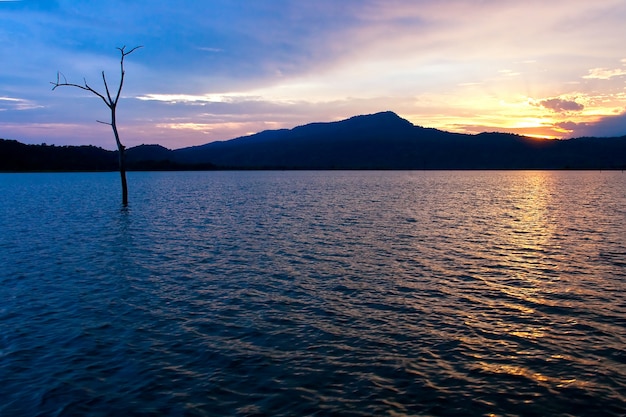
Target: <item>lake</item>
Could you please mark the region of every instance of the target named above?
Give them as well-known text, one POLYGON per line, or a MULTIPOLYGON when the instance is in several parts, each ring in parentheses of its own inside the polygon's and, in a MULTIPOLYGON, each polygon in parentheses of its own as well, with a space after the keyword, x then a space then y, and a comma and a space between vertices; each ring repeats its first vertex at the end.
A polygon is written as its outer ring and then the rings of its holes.
POLYGON ((246 172, 129 172, 129 207, 122 208, 118 173, 0 174, 0 416, 327 416, 544 416, 625 415, 626 405, 626 176, 623 172, 477 171, 335 171, 305 172, 252 171, 246 172))

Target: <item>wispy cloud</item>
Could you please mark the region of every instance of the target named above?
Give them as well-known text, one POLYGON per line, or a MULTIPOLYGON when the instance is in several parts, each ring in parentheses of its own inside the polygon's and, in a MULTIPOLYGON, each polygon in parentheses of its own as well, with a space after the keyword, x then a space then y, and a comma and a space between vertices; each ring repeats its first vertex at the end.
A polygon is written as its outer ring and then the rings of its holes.
POLYGON ((590 72, 582 78, 587 79, 595 79, 608 80, 615 77, 626 75, 626 68, 622 69, 621 68, 615 69, 599 68, 595 68, 588 71, 590 72))
POLYGON ((190 94, 165 94, 154 93, 136 96, 136 99, 144 101, 152 101, 163 102, 173 104, 183 104, 202 105, 210 103, 231 103, 245 101, 255 101, 260 98, 257 96, 252 96, 245 94, 234 93, 218 94, 200 94, 196 95, 190 94))
POLYGON ((619 60, 622 64, 622 68, 605 68, 599 67, 590 69, 587 75, 583 76, 584 79, 593 79, 608 80, 612 78, 626 75, 626 58, 619 60))
POLYGON ((44 107, 29 100, 19 98, 9 97, 0 97, 0 111, 16 110, 18 111, 25 110, 29 110, 36 109, 44 107))
POLYGON ((222 48, 210 47, 197 47, 196 49, 200 51, 215 53, 223 52, 223 50, 222 48))

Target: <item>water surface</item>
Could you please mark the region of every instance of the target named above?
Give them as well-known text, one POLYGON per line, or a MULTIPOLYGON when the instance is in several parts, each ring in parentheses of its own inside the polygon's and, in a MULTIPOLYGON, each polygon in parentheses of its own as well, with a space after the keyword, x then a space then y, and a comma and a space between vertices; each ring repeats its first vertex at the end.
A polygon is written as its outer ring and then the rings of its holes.
POLYGON ((122 210, 118 174, 0 174, 0 416, 131 415, 135 416, 310 415, 380 416, 551 415, 624 415, 626 411, 626 174, 619 172, 231 172, 129 173, 130 206, 122 210))

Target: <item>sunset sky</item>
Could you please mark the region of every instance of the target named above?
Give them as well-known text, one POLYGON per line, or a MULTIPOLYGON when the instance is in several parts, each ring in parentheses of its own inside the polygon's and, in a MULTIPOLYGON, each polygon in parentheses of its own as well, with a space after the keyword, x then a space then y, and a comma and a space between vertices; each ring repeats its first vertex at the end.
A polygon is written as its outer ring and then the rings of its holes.
POLYGON ((84 91, 67 87, 50 90, 58 70, 71 82, 82 84, 84 79, 95 88, 103 91, 101 70, 113 86, 119 78, 119 52, 116 47, 144 46, 126 58, 126 80, 117 115, 123 142, 128 146, 154 142, 173 149, 241 136, 268 129, 289 128, 311 122, 340 120, 355 115, 390 110, 417 125, 464 133, 498 131, 553 138, 626 135, 626 0, 320 0, 94 1, 38 0, 0 1, 0 138, 60 145, 94 144, 109 149, 116 147, 109 127, 95 121, 108 119, 108 110, 100 99, 84 91))

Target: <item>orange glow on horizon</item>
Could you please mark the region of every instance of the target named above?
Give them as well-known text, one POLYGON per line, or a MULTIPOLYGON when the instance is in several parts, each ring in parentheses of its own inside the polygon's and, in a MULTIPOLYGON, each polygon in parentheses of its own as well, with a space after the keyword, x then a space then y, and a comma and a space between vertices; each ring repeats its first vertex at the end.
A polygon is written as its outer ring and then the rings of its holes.
POLYGON ((610 100, 599 102, 591 97, 560 98, 552 99, 553 102, 559 102, 574 106, 578 105, 577 110, 549 109, 545 103, 552 100, 534 100, 527 97, 521 97, 511 102, 486 97, 481 100, 465 99, 461 97, 454 97, 457 104, 451 107, 447 113, 442 107, 436 114, 426 115, 413 113, 407 118, 414 124, 456 133, 475 134, 485 132, 513 133, 529 137, 544 139, 565 139, 576 136, 575 128, 596 123, 605 117, 614 116, 622 114, 626 111, 622 97, 614 97, 610 100))

